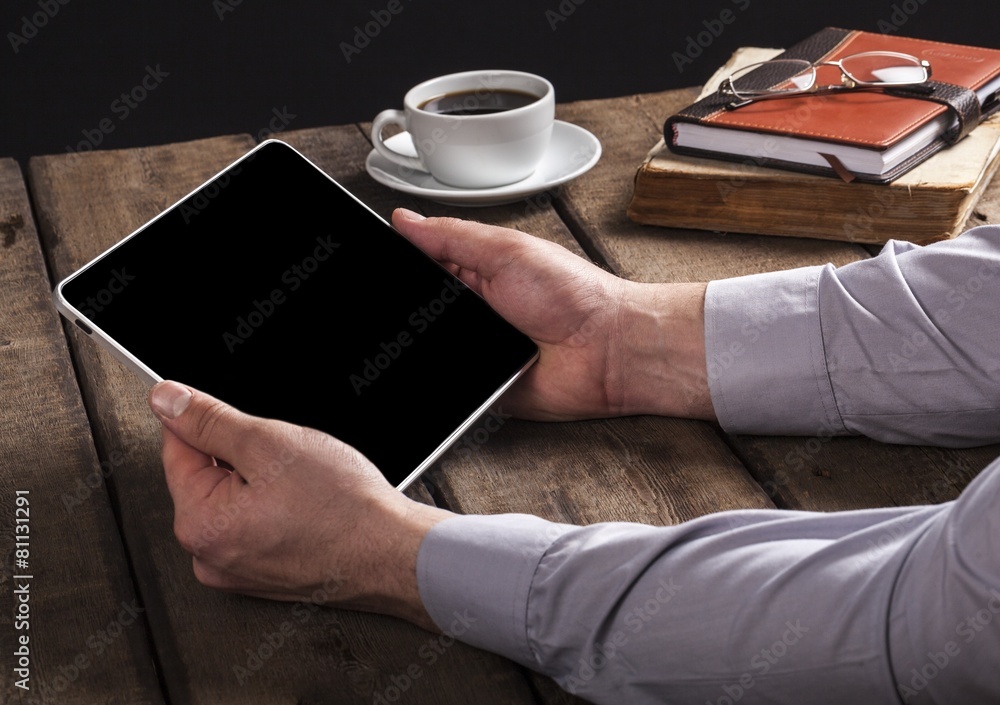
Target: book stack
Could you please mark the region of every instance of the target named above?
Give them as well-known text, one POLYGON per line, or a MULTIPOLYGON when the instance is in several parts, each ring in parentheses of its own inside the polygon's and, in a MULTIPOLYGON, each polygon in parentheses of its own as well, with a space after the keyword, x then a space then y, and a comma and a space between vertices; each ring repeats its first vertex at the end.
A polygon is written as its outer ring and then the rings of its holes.
MULTIPOLYGON (((710 149, 692 150, 714 158, 677 153, 663 139, 651 150, 637 172, 628 214, 635 222, 670 227, 819 238, 877 244, 896 238, 922 244, 952 237, 965 229, 967 220, 1000 163, 1000 117, 986 119, 957 143, 912 160, 903 174, 885 183, 872 182, 878 178, 846 181, 830 169, 830 175, 796 172, 797 165, 782 162, 782 169, 763 166, 772 162, 749 149, 747 154, 711 154, 710 149)), ((707 82, 698 100, 714 101, 720 84, 737 70, 783 54, 775 49, 743 48, 707 82)), ((845 95, 786 98, 766 101, 766 111, 793 108, 804 101, 842 100, 845 95)), ((725 124, 702 147, 731 143, 725 124)), ((667 122, 666 137, 676 137, 676 115, 667 122)), ((743 129, 735 133, 738 141, 754 134, 743 129)), ((946 130, 950 125, 938 116, 933 117, 946 130)), ((982 82, 993 92, 993 79, 982 82)), ((873 93, 861 101, 875 99, 873 93)))

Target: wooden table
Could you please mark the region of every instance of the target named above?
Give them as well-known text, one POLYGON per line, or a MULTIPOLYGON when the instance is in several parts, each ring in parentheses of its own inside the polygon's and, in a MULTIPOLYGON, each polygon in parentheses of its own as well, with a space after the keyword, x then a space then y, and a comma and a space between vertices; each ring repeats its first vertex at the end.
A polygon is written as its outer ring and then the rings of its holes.
MULTIPOLYGON (((49 301, 52 285, 254 146, 250 135, 235 135, 149 148, 32 158, 25 182, 15 161, 0 160, 0 494, 3 570, 0 579, 0 702, 88 703, 559 703, 574 702, 551 681, 494 655, 459 644, 442 644, 434 635, 390 618, 303 604, 278 603, 215 592, 196 583, 187 557, 172 536, 172 508, 160 465, 158 425, 146 408, 144 385, 73 327, 64 325, 49 301), (15 598, 13 527, 18 489, 30 499, 30 685, 28 693, 14 686, 15 598)), ((951 500, 1000 451, 998 446, 963 451, 886 445, 860 438, 728 436, 711 423, 639 416, 620 420, 554 424, 507 421, 470 456, 450 454, 426 474, 410 496, 464 513, 524 512, 575 524, 615 519, 668 525, 721 509, 764 507, 829 510, 951 500)), ((659 134, 663 117, 692 100, 694 90, 561 105, 558 117, 585 126, 601 139, 605 156, 590 173, 555 192, 507 206, 468 211, 412 199, 373 183, 362 167, 370 146, 366 124, 312 129, 280 134, 383 216, 400 204, 430 214, 469 217, 521 229, 564 245, 624 277, 645 281, 704 280, 827 262, 844 264, 872 254, 856 244, 659 229, 634 225, 624 216, 635 168, 659 134)), ((983 200, 974 222, 1000 222, 1000 189, 996 184, 983 200)))

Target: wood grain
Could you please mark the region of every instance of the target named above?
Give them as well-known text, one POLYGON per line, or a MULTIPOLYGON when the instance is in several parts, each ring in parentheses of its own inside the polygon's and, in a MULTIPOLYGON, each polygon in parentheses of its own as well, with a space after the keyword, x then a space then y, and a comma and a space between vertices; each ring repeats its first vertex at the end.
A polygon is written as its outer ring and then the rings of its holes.
POLYGON ((99 463, 59 318, 50 301, 50 285, 20 170, 13 160, 0 160, 0 400, 0 521, 4 561, 0 581, 0 701, 7 703, 55 702, 64 703, 162 703, 142 602, 135 593, 120 535, 104 485, 104 475, 119 471, 112 465, 99 463), (28 539, 27 568, 15 566, 15 512, 16 491, 27 491, 28 539), (30 691, 15 687, 15 653, 21 636, 29 637, 30 691), (16 589, 28 583, 29 630, 14 627, 16 589), (14 574, 34 576, 28 580, 13 579, 14 574))
MULTIPOLYGON (((580 240, 618 274, 639 281, 703 281, 830 262, 838 266, 870 256, 864 248, 851 244, 805 239, 675 230, 637 225, 624 215, 631 187, 631 177, 648 149, 658 141, 664 118, 687 104, 696 94, 692 91, 679 91, 565 105, 558 110, 561 117, 593 130, 605 144, 605 156, 592 173, 566 187, 557 207, 580 240)), ((1000 453, 1000 446, 960 451, 888 445, 860 438, 831 438, 818 428, 815 438, 728 436, 726 440, 768 494, 782 507, 823 510, 920 503, 953 499, 974 474, 1000 453)), ((989 209, 997 191, 987 191, 980 207, 989 209)))
MULTIPOLYGON (((159 460, 159 426, 147 409, 143 384, 71 326, 70 336, 101 457, 117 451, 127 459, 110 481, 140 588, 145 600, 157 655, 171 703, 371 703, 376 694, 390 696, 414 663, 422 675, 411 683, 400 702, 429 703, 482 701, 492 703, 533 702, 529 686, 519 671, 488 662, 461 646, 450 647, 430 666, 421 651, 434 636, 403 622, 378 616, 317 607, 311 603, 279 603, 225 594, 202 587, 193 578, 189 558, 178 546, 172 535, 173 513, 159 460)), ((253 146, 249 136, 232 136, 152 148, 35 158, 29 163, 31 181, 51 269, 61 279, 191 190, 253 146)), ((178 272, 179 285, 197 285, 194 275, 178 272)))

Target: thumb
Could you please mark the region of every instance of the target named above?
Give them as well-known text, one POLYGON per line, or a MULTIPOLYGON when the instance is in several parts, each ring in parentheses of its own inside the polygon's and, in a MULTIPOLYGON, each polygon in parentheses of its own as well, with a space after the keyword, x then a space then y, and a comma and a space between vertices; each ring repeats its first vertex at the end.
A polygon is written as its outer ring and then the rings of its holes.
POLYGON ((525 246, 535 240, 532 236, 512 229, 454 218, 425 218, 405 209, 399 208, 394 211, 392 219, 395 227, 400 233, 428 255, 439 262, 448 262, 477 273, 482 279, 491 279, 522 252, 525 246))
MULTIPOLYGON (((260 420, 248 415, 209 395, 172 381, 163 381, 152 387, 149 396, 149 405, 164 427, 179 439, 194 449, 234 465, 239 463, 242 449, 244 449, 249 436, 258 432, 257 424, 260 420)), ((244 477, 248 482, 252 478, 244 477)))

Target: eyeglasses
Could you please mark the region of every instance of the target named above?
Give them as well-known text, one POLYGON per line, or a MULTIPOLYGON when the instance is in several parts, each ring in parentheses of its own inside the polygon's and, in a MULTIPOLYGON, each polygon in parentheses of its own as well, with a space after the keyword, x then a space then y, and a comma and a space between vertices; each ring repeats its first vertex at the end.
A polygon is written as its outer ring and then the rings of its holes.
POLYGON ((887 87, 923 84, 931 77, 931 67, 928 61, 905 54, 893 52, 865 52, 847 56, 837 61, 822 62, 814 64, 804 60, 781 59, 762 62, 745 67, 735 72, 721 83, 718 91, 720 95, 734 98, 729 108, 737 108, 756 101, 812 93, 828 93, 849 90, 877 89, 887 87), (836 66, 841 72, 841 85, 816 86, 817 66, 836 66))

